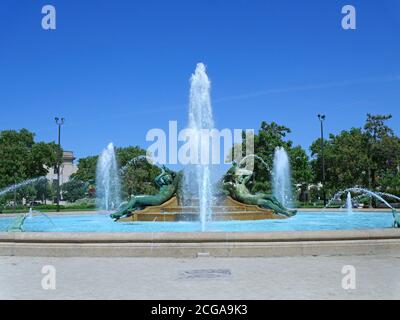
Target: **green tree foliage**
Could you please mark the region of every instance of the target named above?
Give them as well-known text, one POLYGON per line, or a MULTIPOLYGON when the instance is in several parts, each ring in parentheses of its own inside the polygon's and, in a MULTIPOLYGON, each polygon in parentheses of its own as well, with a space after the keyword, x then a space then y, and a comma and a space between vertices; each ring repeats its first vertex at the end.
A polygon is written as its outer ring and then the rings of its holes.
POLYGON ((18 190, 17 193, 18 195, 17 200, 19 200, 19 203, 22 204, 22 199, 25 199, 25 203, 29 205, 36 201, 37 199, 37 191, 34 185, 28 185, 18 190))
POLYGON ((84 199, 87 194, 88 190, 88 184, 79 180, 75 179, 71 179, 71 180, 67 182, 62 185, 62 198, 67 201, 70 202, 74 202, 80 199, 84 199))
MULTIPOLYGON (((160 172, 159 168, 148 163, 144 157, 147 151, 137 146, 135 147, 117 148, 116 151, 117 160, 120 168, 124 168, 121 178, 122 184, 123 197, 128 199, 131 195, 144 194, 153 194, 157 192, 157 188, 154 183, 154 179, 160 172)), ((94 184, 96 179, 96 171, 98 156, 81 158, 78 163, 78 169, 77 173, 73 175, 73 178, 80 181, 94 184)))
MULTIPOLYGON (((254 135, 254 151, 257 156, 261 157, 268 167, 268 168, 272 170, 275 151, 277 147, 283 147, 287 151, 291 161, 293 182, 296 185, 306 185, 312 181, 313 174, 311 168, 308 155, 301 146, 297 146, 293 147, 293 142, 287 139, 287 135, 291 133, 290 129, 274 122, 268 123, 264 121, 261 123, 261 127, 258 133, 254 135)), ((271 175, 269 170, 260 161, 255 160, 253 183, 251 186, 252 192, 271 192, 271 175)), ((245 142, 243 145, 243 152, 245 152, 245 142)), ((246 138, 245 133, 242 138, 246 138)))
POLYGON ((304 149, 300 146, 297 146, 289 149, 289 154, 291 162, 292 174, 292 178, 295 184, 302 185, 307 185, 313 181, 313 173, 312 168, 309 161, 310 161, 309 157, 304 149))
POLYGON ((120 167, 125 169, 122 178, 123 184, 124 198, 128 198, 132 195, 145 194, 155 194, 158 189, 153 182, 155 178, 160 172, 159 168, 151 164, 142 157, 146 155, 146 150, 136 146, 137 147, 119 148, 117 150, 117 156, 120 167), (136 159, 136 162, 131 160, 136 159))
MULTIPOLYGON (((326 189, 333 192, 339 189, 351 187, 357 185, 365 185, 368 180, 367 170, 368 162, 368 157, 366 151, 367 142, 362 130, 353 128, 349 131, 343 131, 338 135, 331 135, 324 145, 326 176, 326 189)), ((322 181, 322 172, 321 139, 317 139, 310 147, 312 154, 314 158, 312 162, 313 169, 316 174, 316 182, 322 181)))
MULTIPOLYGON (((362 128, 353 128, 348 131, 343 131, 337 135, 332 135, 325 141, 324 146, 326 169, 326 188, 332 194, 341 189, 356 186, 360 186, 372 189, 386 191, 395 188, 400 188, 398 182, 400 159, 400 141, 391 128, 387 126, 386 122, 391 119, 391 116, 373 115, 368 114, 365 126, 362 128)), ((315 182, 322 181, 322 164, 321 139, 314 141, 310 148, 313 156, 312 167, 315 174, 315 182)))
POLYGON ((31 178, 47 175, 48 171, 48 168, 54 166, 57 162, 57 156, 58 146, 54 143, 42 143, 44 142, 35 143, 34 138, 34 134, 25 129, 19 130, 21 131, 9 130, 0 132, 0 188, 31 178))
POLYGON ((78 164, 78 171, 70 177, 73 179, 79 180, 79 181, 91 183, 95 183, 96 175, 96 168, 98 157, 99 156, 92 156, 88 157, 79 159, 78 164))
MULTIPOLYGON (((331 196, 339 190, 356 185, 399 195, 400 191, 400 139, 388 125, 392 115, 374 115, 368 114, 365 125, 361 128, 345 130, 336 135, 331 134, 324 142, 326 169, 326 189, 331 196)), ((305 150, 298 146, 293 146, 293 142, 288 139, 291 129, 273 122, 262 122, 260 129, 254 136, 255 147, 254 151, 257 156, 261 157, 270 169, 272 169, 275 149, 283 146, 288 153, 291 161, 293 182, 302 193, 298 197, 304 201, 306 192, 314 199, 320 196, 317 184, 322 181, 322 172, 321 139, 315 140, 310 147, 312 157, 311 162, 305 150), (316 184, 309 188, 311 182, 316 184)), ((54 143, 35 142, 33 133, 23 129, 19 131, 9 130, 0 132, 0 188, 32 178, 46 175, 49 168, 57 163, 58 146, 54 143)), ((160 172, 159 168, 150 164, 142 157, 146 155, 146 150, 136 146, 116 149, 119 168, 125 167, 121 177, 124 198, 139 194, 153 194, 158 192, 153 180, 160 172)), ((96 170, 98 155, 80 159, 78 163, 78 171, 70 182, 63 185, 63 199, 73 202, 88 195, 89 185, 94 185, 96 178, 96 170)), ((24 197, 28 202, 52 198, 54 194, 52 186, 45 181, 17 190, 17 202, 21 203, 24 197)), ((260 161, 255 160, 254 179, 250 187, 254 191, 271 192, 271 174, 260 161)), ((14 200, 14 193, 3 196, 0 200, 3 205, 14 200)), ((243 157, 247 151, 243 145, 243 157)))
POLYGON ((36 199, 41 201, 44 205, 48 199, 54 199, 55 197, 55 191, 53 188, 53 186, 49 181, 45 180, 41 180, 34 185, 36 192, 36 199))
POLYGON ((379 186, 386 188, 389 186, 383 185, 381 180, 383 176, 395 176, 399 173, 400 157, 400 139, 395 135, 393 130, 385 123, 393 117, 390 115, 374 115, 368 114, 366 123, 364 127, 364 133, 365 133, 368 145, 369 161, 368 169, 369 175, 369 187, 375 189, 379 186))

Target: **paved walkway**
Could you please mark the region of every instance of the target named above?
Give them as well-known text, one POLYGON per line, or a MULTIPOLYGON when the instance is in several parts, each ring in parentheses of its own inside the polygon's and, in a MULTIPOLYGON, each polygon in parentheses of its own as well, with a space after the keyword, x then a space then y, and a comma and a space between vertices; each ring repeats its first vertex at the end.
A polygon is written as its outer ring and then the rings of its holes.
POLYGON ((269 258, 209 258, 187 259, 159 258, 41 258, 19 257, 0 257, 0 299, 185 299, 400 299, 400 281, 397 273, 400 268, 400 256, 356 256, 269 258), (56 271, 56 290, 46 290, 42 289, 42 269, 43 265, 53 265, 56 271), (356 272, 356 290, 346 290, 342 289, 342 268, 347 265, 354 265, 356 272))

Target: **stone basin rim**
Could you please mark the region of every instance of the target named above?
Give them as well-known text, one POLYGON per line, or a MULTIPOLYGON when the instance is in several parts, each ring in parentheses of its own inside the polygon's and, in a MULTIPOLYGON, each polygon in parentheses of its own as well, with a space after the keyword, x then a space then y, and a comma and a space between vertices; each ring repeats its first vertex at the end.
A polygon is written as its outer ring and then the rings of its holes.
POLYGON ((262 243, 285 242, 335 241, 384 240, 400 240, 400 229, 370 229, 368 230, 346 230, 312 231, 296 231, 252 233, 241 233, 237 232, 229 233, 223 232, 219 233, 215 232, 169 233, 64 233, 36 233, 24 232, 20 233, 6 232, 0 232, 0 243, 74 243, 78 244, 91 243, 165 243, 222 243, 255 242, 262 243))

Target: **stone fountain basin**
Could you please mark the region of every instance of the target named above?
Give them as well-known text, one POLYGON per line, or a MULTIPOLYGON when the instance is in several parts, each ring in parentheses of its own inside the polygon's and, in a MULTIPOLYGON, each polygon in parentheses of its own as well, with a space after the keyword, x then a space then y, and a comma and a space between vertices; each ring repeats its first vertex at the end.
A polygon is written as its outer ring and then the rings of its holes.
POLYGON ((383 254, 400 255, 400 229, 378 229, 374 230, 277 232, 265 233, 107 233, 0 233, 0 256, 32 256, 77 257, 86 256, 93 257, 177 257, 257 257, 292 256, 347 255, 358 255, 383 254))

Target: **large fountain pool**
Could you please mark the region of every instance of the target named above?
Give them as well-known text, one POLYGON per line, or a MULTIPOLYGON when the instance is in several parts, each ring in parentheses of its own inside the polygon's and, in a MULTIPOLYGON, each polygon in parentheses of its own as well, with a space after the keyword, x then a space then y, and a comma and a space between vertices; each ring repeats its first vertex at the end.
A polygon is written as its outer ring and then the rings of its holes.
MULTIPOLYGON (((393 227, 393 218, 392 213, 386 212, 357 212, 353 213, 341 212, 299 212, 295 217, 285 220, 241 221, 215 222, 208 222, 205 231, 212 232, 258 232, 324 230, 354 230, 388 228, 393 227)), ((24 227, 24 231, 29 232, 201 232, 202 228, 201 223, 191 222, 164 223, 162 222, 137 222, 125 223, 115 222, 105 214, 78 214, 74 215, 51 216, 52 224, 46 217, 40 216, 29 218, 25 221, 24 227)), ((2 217, 0 220, 0 232, 6 232, 15 218, 9 217, 2 217)))

